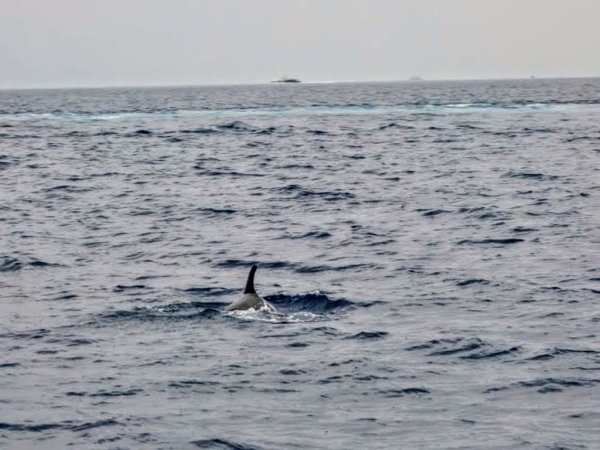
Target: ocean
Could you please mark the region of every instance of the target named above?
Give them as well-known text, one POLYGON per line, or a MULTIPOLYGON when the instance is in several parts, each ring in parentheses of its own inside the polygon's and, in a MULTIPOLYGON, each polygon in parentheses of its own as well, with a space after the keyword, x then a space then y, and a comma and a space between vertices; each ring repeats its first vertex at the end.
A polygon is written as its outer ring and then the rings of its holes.
POLYGON ((600 450, 600 79, 581 79, 367 83, 0 91, 0 447, 11 449, 178 449, 273 450, 281 449, 600 450), (223 308, 240 297, 250 266, 257 263, 256 289, 279 310, 223 313, 223 308))

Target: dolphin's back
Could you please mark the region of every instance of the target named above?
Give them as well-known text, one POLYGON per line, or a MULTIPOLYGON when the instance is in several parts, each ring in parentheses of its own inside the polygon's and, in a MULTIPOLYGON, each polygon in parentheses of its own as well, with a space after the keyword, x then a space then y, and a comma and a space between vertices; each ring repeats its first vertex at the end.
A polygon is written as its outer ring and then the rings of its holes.
POLYGON ((225 308, 226 312, 238 310, 247 310, 253 308, 256 310, 266 308, 271 311, 276 311, 273 305, 261 298, 256 292, 254 288, 254 276, 257 269, 257 265, 253 265, 250 271, 242 297, 242 298, 235 302, 225 308))
POLYGON ((253 294, 245 294, 237 301, 226 307, 225 310, 227 312, 237 310, 247 310, 253 308, 256 310, 258 310, 265 307, 271 311, 275 311, 275 308, 268 302, 263 299, 255 293, 253 294))

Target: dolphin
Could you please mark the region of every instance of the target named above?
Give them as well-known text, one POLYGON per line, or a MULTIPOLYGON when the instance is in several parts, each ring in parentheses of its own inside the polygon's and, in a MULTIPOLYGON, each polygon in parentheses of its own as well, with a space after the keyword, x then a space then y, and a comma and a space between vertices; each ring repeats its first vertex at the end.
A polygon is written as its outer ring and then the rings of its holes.
POLYGON ((257 294, 254 287, 254 276, 257 269, 257 265, 253 265, 249 273, 245 288, 242 296, 240 299, 226 307, 224 311, 227 312, 239 310, 247 310, 251 308, 258 310, 264 308, 272 312, 276 312, 275 307, 259 296, 257 294))

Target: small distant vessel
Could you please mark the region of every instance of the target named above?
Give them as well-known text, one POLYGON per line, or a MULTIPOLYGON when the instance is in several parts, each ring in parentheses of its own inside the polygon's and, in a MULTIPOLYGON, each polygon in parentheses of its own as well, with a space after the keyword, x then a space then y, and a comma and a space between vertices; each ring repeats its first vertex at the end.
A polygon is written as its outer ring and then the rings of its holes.
POLYGON ((282 76, 282 77, 272 80, 271 83, 301 83, 300 79, 288 77, 286 76, 282 76))
POLYGON ((409 81, 424 81, 424 79, 422 77, 418 76, 411 76, 409 79, 409 81))

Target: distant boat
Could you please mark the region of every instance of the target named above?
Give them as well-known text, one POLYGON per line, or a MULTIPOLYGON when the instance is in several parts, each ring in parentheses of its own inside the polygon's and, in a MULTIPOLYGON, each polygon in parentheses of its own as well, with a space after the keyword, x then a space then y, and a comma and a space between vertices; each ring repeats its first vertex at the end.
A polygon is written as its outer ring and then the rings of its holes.
POLYGON ((418 76, 412 76, 408 79, 411 81, 424 81, 424 79, 418 76))
POLYGON ((298 79, 285 76, 280 77, 280 78, 272 80, 271 83, 300 83, 302 82, 298 79))

